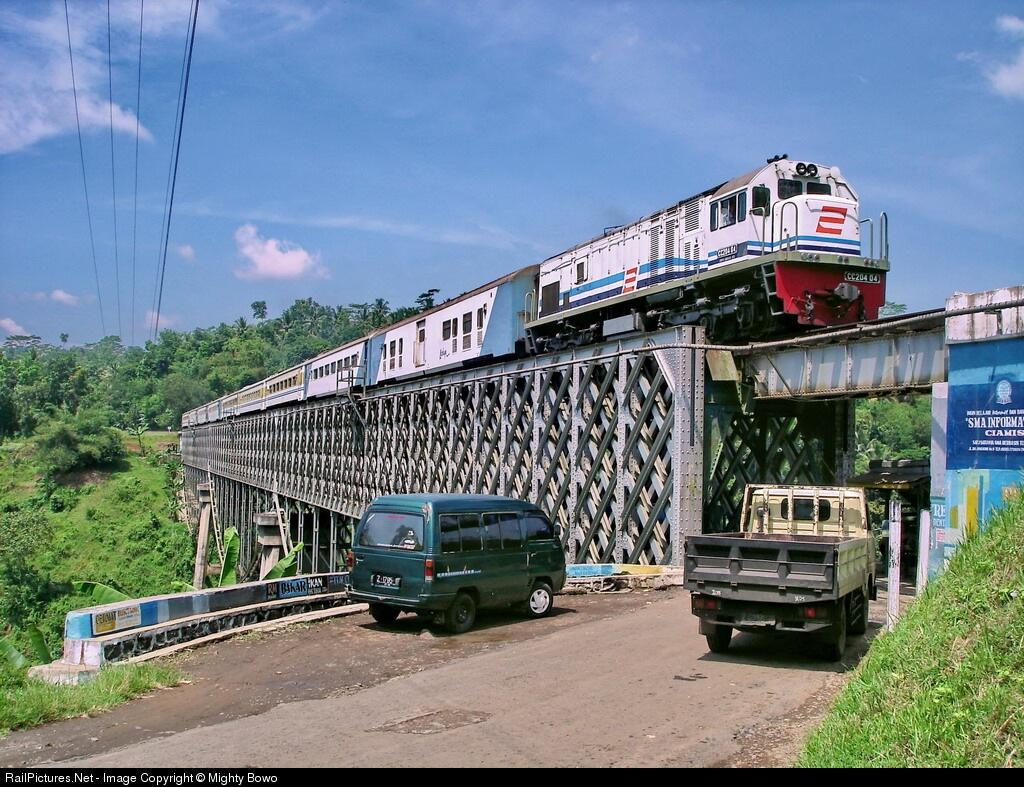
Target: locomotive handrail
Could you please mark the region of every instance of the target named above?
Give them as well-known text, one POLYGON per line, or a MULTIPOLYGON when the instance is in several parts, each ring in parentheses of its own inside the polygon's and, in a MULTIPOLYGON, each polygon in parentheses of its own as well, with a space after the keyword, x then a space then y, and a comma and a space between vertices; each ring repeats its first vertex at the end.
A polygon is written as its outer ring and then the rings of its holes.
POLYGON ((536 290, 530 290, 524 297, 524 308, 526 316, 526 322, 531 322, 536 319, 537 316, 534 312, 536 304, 536 290))
MULTIPOLYGON (((869 225, 869 258, 874 258, 874 227, 873 220, 869 217, 858 221, 859 225, 862 225, 866 223, 869 225)), ((863 234, 862 236, 862 243, 863 241, 863 234)))
POLYGON ((879 224, 880 228, 880 251, 883 256, 882 258, 887 261, 889 260, 888 226, 888 217, 886 211, 881 211, 879 224))
POLYGON ((785 201, 780 201, 775 204, 772 209, 772 251, 777 250, 774 248, 775 232, 775 208, 781 205, 778 216, 779 220, 779 250, 783 249, 782 243, 785 241, 785 250, 789 251, 791 239, 795 245, 795 249, 799 250, 799 210, 795 202, 785 201), (783 224, 785 213, 787 206, 792 208, 795 216, 794 233, 792 236, 788 236, 784 239, 782 235, 783 231, 783 224))

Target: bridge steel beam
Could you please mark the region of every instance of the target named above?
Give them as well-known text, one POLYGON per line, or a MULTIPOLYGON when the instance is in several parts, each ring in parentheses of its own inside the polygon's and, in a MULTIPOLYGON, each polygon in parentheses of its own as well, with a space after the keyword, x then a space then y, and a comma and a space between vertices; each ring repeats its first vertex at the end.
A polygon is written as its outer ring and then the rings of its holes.
POLYGON ((187 510, 194 510, 195 485, 213 478, 221 528, 235 524, 243 535, 242 569, 259 562, 254 513, 282 506, 294 541, 304 540, 301 571, 338 563, 340 552, 351 543, 353 522, 374 497, 385 494, 417 492, 500 494, 534 501, 558 523, 570 561, 669 564, 681 553, 682 537, 703 530, 705 356, 701 329, 688 327, 406 382, 371 391, 355 400, 345 397, 315 400, 183 430, 181 440, 187 510))
POLYGON ((892 332, 875 336, 863 336, 827 343, 813 343, 758 349, 755 344, 748 354, 739 356, 744 378, 752 382, 755 397, 762 399, 789 399, 822 397, 880 395, 916 390, 929 391, 932 385, 947 380, 947 357, 943 324, 939 323, 924 330, 892 332))

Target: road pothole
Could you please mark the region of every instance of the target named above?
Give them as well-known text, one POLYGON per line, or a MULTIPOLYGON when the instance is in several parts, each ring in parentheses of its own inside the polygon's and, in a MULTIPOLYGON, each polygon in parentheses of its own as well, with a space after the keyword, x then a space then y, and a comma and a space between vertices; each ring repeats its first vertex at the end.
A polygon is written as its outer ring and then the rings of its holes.
POLYGON ((475 724, 485 721, 491 717, 490 713, 457 709, 443 709, 422 714, 417 716, 388 723, 368 731, 375 732, 392 732, 412 734, 432 734, 475 724))

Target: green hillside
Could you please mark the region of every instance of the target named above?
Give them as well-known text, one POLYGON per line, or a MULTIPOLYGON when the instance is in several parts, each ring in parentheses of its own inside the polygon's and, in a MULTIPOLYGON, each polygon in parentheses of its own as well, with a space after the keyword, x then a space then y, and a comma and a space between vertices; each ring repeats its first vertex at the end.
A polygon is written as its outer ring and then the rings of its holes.
POLYGON ((988 529, 961 548, 944 574, 908 609, 894 632, 879 636, 818 730, 811 736, 799 764, 814 767, 905 766, 915 767, 1012 766, 1024 764, 1024 498, 1019 498, 995 515, 988 529))

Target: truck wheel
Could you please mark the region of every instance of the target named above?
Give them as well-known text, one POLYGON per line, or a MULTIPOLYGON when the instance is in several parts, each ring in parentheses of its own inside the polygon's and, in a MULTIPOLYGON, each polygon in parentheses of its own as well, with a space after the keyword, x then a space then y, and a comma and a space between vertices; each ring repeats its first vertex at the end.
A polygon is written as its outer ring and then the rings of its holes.
POLYGON ((377 623, 387 625, 395 622, 400 613, 398 608, 382 604, 372 603, 368 606, 370 614, 377 623))
POLYGON ((471 629, 475 621, 476 605, 472 597, 465 593, 459 593, 452 604, 445 613, 445 625, 451 633, 458 634, 464 633, 471 629))
POLYGON ((728 651, 732 635, 732 628, 728 626, 714 626, 712 631, 705 635, 709 649, 714 653, 725 653, 728 651))
POLYGON ((840 661, 845 653, 847 638, 847 620, 846 603, 844 599, 836 604, 836 616, 833 625, 829 631, 825 652, 827 657, 833 661, 840 661))
POLYGON ((856 591, 849 596, 849 620, 847 630, 849 634, 856 636, 862 635, 867 631, 868 608, 868 603, 862 591, 856 591))

